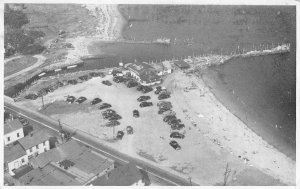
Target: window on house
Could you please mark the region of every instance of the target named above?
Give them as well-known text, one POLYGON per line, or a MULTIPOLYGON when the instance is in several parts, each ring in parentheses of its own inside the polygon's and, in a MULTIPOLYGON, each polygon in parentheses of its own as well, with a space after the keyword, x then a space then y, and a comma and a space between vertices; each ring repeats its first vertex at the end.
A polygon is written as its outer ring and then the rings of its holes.
POLYGON ((18 132, 17 135, 18 138, 20 136, 18 132))
POLYGON ((38 145, 36 145, 36 149, 39 149, 38 145))
POLYGON ((7 137, 7 140, 10 141, 10 137, 7 137))
POLYGON ((21 159, 22 163, 26 162, 25 161, 24 158, 21 159))

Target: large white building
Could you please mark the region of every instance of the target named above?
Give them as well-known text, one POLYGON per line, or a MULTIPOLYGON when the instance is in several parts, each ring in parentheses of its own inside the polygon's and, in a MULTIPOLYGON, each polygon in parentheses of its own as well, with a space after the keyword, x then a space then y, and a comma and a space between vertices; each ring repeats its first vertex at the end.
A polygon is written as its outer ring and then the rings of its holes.
POLYGON ((18 142, 17 144, 13 145, 9 145, 4 148, 4 166, 7 171, 8 169, 9 174, 13 176, 14 174, 13 170, 17 169, 22 166, 28 164, 28 157, 25 150, 22 147, 18 142))
POLYGON ((47 151, 50 150, 50 146, 48 134, 43 130, 39 130, 39 131, 31 133, 25 137, 20 139, 19 142, 26 152, 26 153, 28 156, 28 158, 30 158, 37 155, 47 151))
POLYGON ((9 121, 8 122, 4 124, 4 145, 7 145, 12 143, 24 137, 23 126, 19 120, 17 119, 9 121))
POLYGON ((129 63, 125 65, 125 69, 126 67, 129 71, 131 76, 137 80, 141 85, 145 86, 149 86, 161 83, 161 79, 154 68, 148 64, 144 62, 139 62, 141 63, 129 63))

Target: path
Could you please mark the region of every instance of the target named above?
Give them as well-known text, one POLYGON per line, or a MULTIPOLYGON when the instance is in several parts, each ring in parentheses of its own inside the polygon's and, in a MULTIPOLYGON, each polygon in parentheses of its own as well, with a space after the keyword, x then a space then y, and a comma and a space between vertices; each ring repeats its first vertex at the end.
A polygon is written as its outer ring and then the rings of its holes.
POLYGON ((8 76, 4 78, 4 81, 8 80, 22 74, 27 72, 33 69, 38 67, 43 64, 46 59, 44 56, 40 55, 34 55, 36 56, 32 56, 38 59, 36 63, 31 66, 24 69, 18 72, 8 76))

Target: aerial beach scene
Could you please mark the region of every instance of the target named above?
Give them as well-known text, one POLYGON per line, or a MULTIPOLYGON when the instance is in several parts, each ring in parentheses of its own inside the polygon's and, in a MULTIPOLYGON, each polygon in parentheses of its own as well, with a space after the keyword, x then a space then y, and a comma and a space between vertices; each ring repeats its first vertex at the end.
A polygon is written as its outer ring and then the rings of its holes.
POLYGON ((218 186, 296 186, 296 5, 214 5, 164 4, 16 4, 5 3, 4 108, 5 136, 10 137, 5 143, 4 151, 5 159, 4 181, 8 185, 94 185, 99 186, 138 185, 163 186, 167 185, 218 186), (90 161, 84 166, 74 154, 69 156, 66 149, 67 145, 81 149, 95 159, 104 157, 114 164, 101 172, 97 169, 86 170, 82 167, 101 167, 104 161, 90 161), (50 148, 40 153, 39 147, 27 149, 25 144, 41 130, 47 132, 50 148), (10 142, 16 120, 20 122, 24 137, 10 142), (120 170, 127 167, 135 171, 136 180, 131 183, 114 181, 114 176, 128 181, 133 179, 120 170), (25 160, 18 162, 15 150, 20 145, 24 151, 25 160), (23 23, 13 21, 19 16, 26 17, 23 23), (17 35, 33 37, 24 42, 17 35), (58 174, 47 174, 50 166, 58 174), (56 152, 64 150, 64 156, 57 157, 56 152), (36 150, 35 156, 28 151, 36 150))

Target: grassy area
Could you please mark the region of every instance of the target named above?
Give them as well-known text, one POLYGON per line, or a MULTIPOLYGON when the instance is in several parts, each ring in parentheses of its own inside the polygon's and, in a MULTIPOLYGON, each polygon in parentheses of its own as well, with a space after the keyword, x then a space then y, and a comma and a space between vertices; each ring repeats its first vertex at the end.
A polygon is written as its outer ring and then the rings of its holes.
POLYGON ((30 56, 24 56, 24 57, 11 60, 12 61, 8 61, 5 65, 4 63, 4 76, 8 76, 28 67, 33 65, 33 64, 37 62, 37 58, 30 56))

